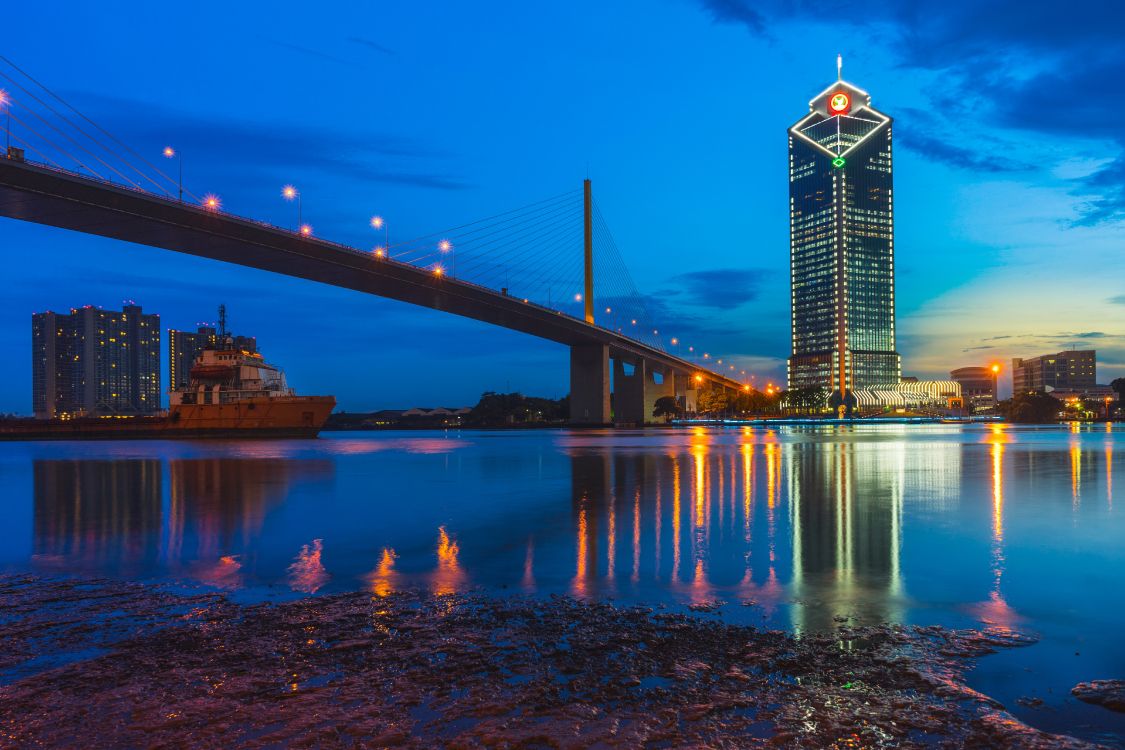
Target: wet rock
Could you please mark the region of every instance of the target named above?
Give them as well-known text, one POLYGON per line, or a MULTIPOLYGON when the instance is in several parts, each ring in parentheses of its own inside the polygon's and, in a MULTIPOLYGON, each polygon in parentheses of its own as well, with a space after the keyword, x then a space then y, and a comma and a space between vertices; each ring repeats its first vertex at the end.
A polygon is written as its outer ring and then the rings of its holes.
POLYGON ((1125 712, 1125 680, 1113 679, 1105 679, 1079 683, 1071 690, 1071 694, 1080 700, 1118 712, 1125 712))
POLYGON ((898 747, 1081 748, 1087 745, 1027 728, 963 682, 972 660, 989 651, 1026 644, 1030 637, 1008 632, 853 626, 794 638, 786 633, 725 624, 717 620, 559 597, 399 594, 374 598, 361 592, 254 606, 237 604, 220 595, 180 596, 137 584, 0 576, 0 743, 14 747, 530 747, 644 746, 740 748, 898 747), (91 716, 97 716, 97 734, 88 730, 91 716))

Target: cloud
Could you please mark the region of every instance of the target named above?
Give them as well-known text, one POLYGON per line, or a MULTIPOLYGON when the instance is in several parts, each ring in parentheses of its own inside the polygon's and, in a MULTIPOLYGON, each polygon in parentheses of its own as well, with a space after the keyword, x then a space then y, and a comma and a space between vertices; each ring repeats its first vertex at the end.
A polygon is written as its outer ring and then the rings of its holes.
POLYGON ((74 96, 84 111, 126 143, 174 143, 182 153, 204 154, 211 167, 228 173, 222 183, 228 187, 238 181, 264 174, 274 179, 298 163, 300 168, 316 170, 333 179, 343 178, 369 183, 379 183, 451 191, 465 190, 473 185, 444 169, 432 169, 432 163, 447 164, 453 157, 408 137, 392 134, 360 133, 312 128, 288 123, 264 123, 205 116, 193 111, 179 111, 143 102, 83 92, 74 96))
POLYGON ((288 42, 278 40, 263 36, 258 37, 270 44, 314 58, 346 65, 355 65, 352 62, 321 51, 288 42))
POLYGON ((765 18, 747 2, 740 0, 700 0, 703 7, 709 11, 712 17, 716 22, 738 24, 757 34, 763 34, 766 30, 765 18))
MULTIPOLYGON (((1125 97, 1116 95, 1125 76, 1125 42, 1118 31, 1125 23, 1125 4, 1082 2, 1062 13, 1056 3, 1045 0, 1018 0, 887 3, 841 3, 817 0, 698 0, 700 7, 718 21, 741 24, 757 35, 765 32, 771 23, 798 22, 843 26, 884 40, 901 67, 936 73, 955 117, 987 127, 1051 138, 1044 145, 1054 147, 1060 139, 1109 142, 1122 155, 1095 173, 1071 180, 1072 193, 1085 200, 1075 225, 1096 225, 1125 219, 1125 131, 1120 124, 1125 118, 1125 97)), ((933 148, 954 165, 979 171, 1002 172, 1026 168, 1018 162, 1000 157, 979 137, 967 137, 952 119, 948 131, 961 139, 953 144, 926 134, 913 133, 904 145, 917 151, 933 148)))
POLYGON ((398 54, 395 51, 382 45, 375 41, 370 39, 356 36, 352 36, 347 39, 348 42, 359 45, 383 54, 390 55, 398 54))
POLYGON ((1121 294, 1110 298, 1107 300, 1112 304, 1118 304, 1125 305, 1125 294, 1121 294))
POLYGON ((680 274, 670 279, 671 289, 666 292, 677 297, 678 301, 695 306, 720 309, 731 309, 759 298, 762 282, 770 277, 774 272, 764 269, 732 269, 728 268, 697 271, 680 274))

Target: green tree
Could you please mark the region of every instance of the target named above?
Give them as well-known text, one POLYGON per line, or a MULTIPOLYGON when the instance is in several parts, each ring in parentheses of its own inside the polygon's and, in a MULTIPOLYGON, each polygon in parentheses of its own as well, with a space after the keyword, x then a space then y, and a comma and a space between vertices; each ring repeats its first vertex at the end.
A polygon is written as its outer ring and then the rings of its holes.
POLYGON ((679 417, 682 411, 677 400, 674 396, 664 396, 657 399, 654 404, 654 408, 652 414, 653 417, 664 417, 666 421, 679 417))
POLYGON ((699 392, 697 399, 697 407, 699 412, 707 414, 714 414, 725 411, 728 407, 730 402, 725 389, 712 385, 699 392))
POLYGON ((1055 422, 1064 405, 1058 400, 1048 394, 1035 392, 1016 394, 1011 398, 997 403, 997 411, 1010 421, 1020 423, 1044 423, 1055 422))

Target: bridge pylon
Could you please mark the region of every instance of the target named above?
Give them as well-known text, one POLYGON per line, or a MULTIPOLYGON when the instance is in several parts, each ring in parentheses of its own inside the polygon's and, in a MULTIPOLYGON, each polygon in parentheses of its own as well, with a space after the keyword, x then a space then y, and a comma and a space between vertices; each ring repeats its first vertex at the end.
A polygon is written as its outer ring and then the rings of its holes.
POLYGON ((584 207, 584 306, 585 322, 594 324, 593 248, 592 188, 590 179, 585 179, 583 185, 584 207))

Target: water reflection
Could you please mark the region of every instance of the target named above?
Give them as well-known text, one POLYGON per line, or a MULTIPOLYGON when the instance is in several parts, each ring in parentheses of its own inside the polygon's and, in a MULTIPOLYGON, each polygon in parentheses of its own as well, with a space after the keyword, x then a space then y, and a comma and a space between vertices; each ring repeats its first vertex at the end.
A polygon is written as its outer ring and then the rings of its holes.
POLYGON ((834 627, 839 618, 858 622, 907 620, 917 600, 935 597, 1002 627, 1028 615, 1012 553, 1065 526, 1091 534, 1112 530, 1114 450, 1110 428, 1023 430, 998 425, 984 428, 909 428, 693 430, 689 432, 492 434, 445 439, 362 436, 320 441, 310 448, 249 446, 217 455, 188 454, 154 458, 34 459, 31 560, 38 568, 87 570, 129 576, 167 575, 232 590, 276 583, 307 595, 359 587, 379 597, 413 587, 445 595, 472 586, 510 586, 521 591, 708 605, 716 601, 756 603, 752 613, 801 632, 834 627))
POLYGON ((131 573, 153 564, 159 555, 159 535, 162 525, 163 474, 160 460, 134 459, 130 460, 37 460, 33 462, 33 558, 40 566, 93 568, 131 573))
POLYGON ((33 561, 42 568, 95 570, 122 575, 146 575, 161 567, 193 580, 223 588, 240 588, 244 583, 244 567, 254 559, 268 513, 284 504, 298 479, 331 477, 334 464, 323 459, 293 460, 256 458, 37 460, 32 463, 33 485, 33 561))

